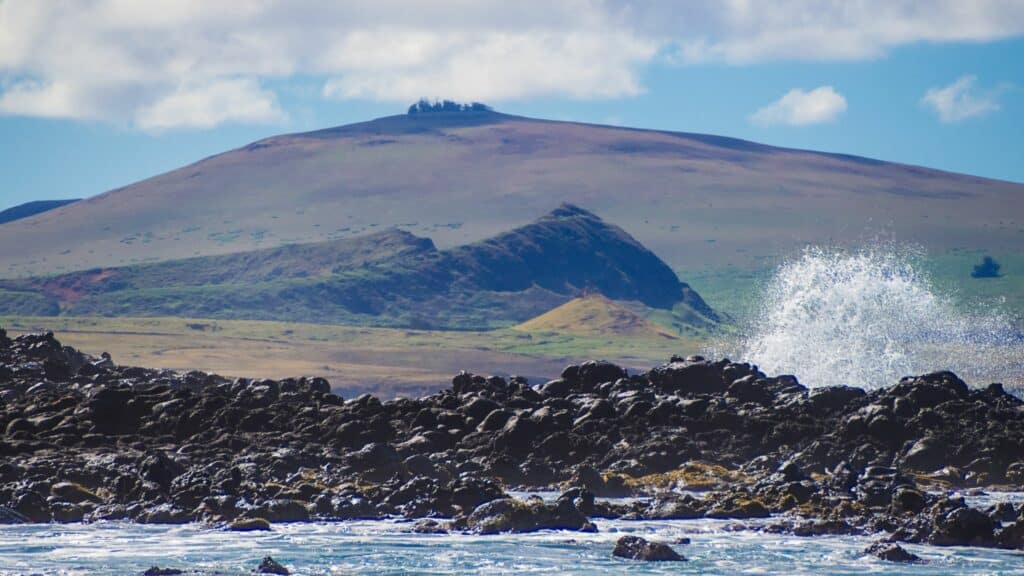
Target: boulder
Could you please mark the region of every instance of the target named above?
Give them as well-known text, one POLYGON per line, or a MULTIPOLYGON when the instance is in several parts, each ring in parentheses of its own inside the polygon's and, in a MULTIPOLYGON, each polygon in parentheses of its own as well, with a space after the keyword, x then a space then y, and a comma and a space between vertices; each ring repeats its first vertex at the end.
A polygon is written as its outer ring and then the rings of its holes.
POLYGON ((651 542, 637 536, 623 536, 617 541, 612 553, 615 557, 644 561, 685 561, 686 559, 673 550, 669 545, 663 543, 651 542))
POLYGON ((914 554, 909 552, 897 544, 890 543, 876 542, 864 550, 865 554, 872 555, 888 562, 903 563, 918 563, 922 561, 920 557, 914 554))
POLYGON ((596 528, 589 520, 570 500, 559 500, 557 504, 547 504, 537 498, 525 501, 511 498, 504 498, 485 503, 477 507, 467 518, 467 526, 471 531, 481 534, 491 534, 507 532, 524 533, 542 530, 569 530, 587 532, 595 532, 596 528))
POLYGON ((260 574, 271 574, 285 576, 289 575, 290 571, 271 557, 268 556, 264 558, 256 569, 256 572, 260 574))
POLYGON ((842 410, 867 394, 863 389, 846 386, 830 386, 815 389, 809 393, 806 402, 814 414, 819 415, 830 414, 842 410))
MULTIPOLYGON (((626 371, 622 368, 612 363, 605 361, 587 361, 577 367, 575 380, 576 384, 585 392, 591 392, 599 385, 608 382, 613 382, 619 379, 627 376, 626 371)), ((566 371, 563 371, 563 378, 565 378, 566 371)))
POLYGON ((253 518, 244 518, 236 519, 227 526, 227 530, 231 531, 240 532, 267 531, 271 531, 271 524, 267 519, 255 517, 253 518))
POLYGON ((647 375, 650 381, 666 393, 687 394, 711 394, 724 393, 728 386, 724 380, 721 367, 702 359, 693 361, 685 360, 676 360, 652 369, 647 375))
POLYGON ((144 576, 175 576, 184 574, 183 570, 172 568, 162 568, 154 565, 141 574, 144 576))
POLYGON ((940 513, 933 518, 933 529, 928 540, 931 544, 942 546, 992 546, 994 542, 994 533, 997 525, 989 516, 974 508, 966 507, 959 507, 945 513, 940 513))

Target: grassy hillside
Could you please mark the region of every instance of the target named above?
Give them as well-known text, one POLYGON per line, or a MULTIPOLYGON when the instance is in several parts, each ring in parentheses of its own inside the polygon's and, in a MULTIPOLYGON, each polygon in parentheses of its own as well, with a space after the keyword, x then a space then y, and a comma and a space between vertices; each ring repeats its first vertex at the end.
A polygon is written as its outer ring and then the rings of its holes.
POLYGON ((0 298, 0 312, 11 314, 102 316, 164 316, 312 322, 399 327, 477 329, 510 326, 558 306, 586 290, 618 299, 633 300, 675 316, 681 324, 705 327, 716 324, 717 314, 686 284, 681 282, 666 264, 621 229, 580 208, 566 205, 529 225, 468 245, 440 251, 428 240, 395 229, 358 238, 116 268, 103 268, 49 277, 0 281, 0 290, 11 296, 0 298))
POLYGON ((783 149, 727 138, 528 119, 489 112, 403 115, 322 131, 273 137, 116 190, 0 227, 0 276, 15 277, 236 252, 300 242, 316 242, 352 237, 396 226, 434 240, 441 249, 478 241, 531 221, 566 201, 583 205, 623 226, 676 270, 696 270, 711 263, 750 270, 808 243, 858 244, 877 237, 919 243, 940 255, 951 249, 1013 251, 1024 245, 1024 186, 855 157, 783 149))

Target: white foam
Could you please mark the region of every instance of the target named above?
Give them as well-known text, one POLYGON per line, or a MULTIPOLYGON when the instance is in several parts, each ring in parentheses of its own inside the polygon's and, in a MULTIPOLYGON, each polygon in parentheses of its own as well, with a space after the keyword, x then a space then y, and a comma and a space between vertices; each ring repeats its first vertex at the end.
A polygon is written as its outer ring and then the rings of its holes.
POLYGON ((806 386, 852 385, 867 388, 893 384, 903 376, 950 369, 968 381, 979 384, 995 381, 1014 382, 1019 375, 1006 373, 1008 369, 1020 371, 1022 352, 1020 337, 1007 317, 993 308, 966 313, 947 295, 940 293, 914 263, 920 255, 911 250, 876 247, 853 252, 808 247, 800 257, 784 263, 766 287, 759 315, 753 319, 739 356, 770 374, 794 374, 806 386))

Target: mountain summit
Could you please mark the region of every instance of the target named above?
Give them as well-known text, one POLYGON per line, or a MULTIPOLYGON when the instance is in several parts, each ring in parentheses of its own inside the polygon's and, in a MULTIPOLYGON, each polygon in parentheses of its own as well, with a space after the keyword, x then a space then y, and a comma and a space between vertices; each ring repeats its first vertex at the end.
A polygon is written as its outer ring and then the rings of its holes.
POLYGON ((935 250, 958 247, 1018 250, 1022 240, 1020 215, 1024 212, 1024 185, 984 179, 846 155, 785 149, 727 137, 531 119, 494 111, 399 114, 319 131, 271 137, 28 219, 0 225, 0 277, 11 278, 246 251, 283 245, 354 237, 395 226, 433 240, 440 249, 472 243, 532 222, 537 215, 564 201, 608 215, 676 269, 695 269, 709 265, 751 267, 809 244, 844 245, 880 234, 935 250), (923 217, 940 211, 957 218, 923 217))
POLYGON ((525 290, 534 285, 559 294, 574 294, 586 291, 597 292, 615 300, 635 300, 654 308, 670 308, 681 301, 703 314, 713 317, 713 312, 687 284, 681 282, 668 265, 618 226, 607 223, 594 214, 577 206, 566 203, 533 223, 481 242, 453 249, 448 254, 465 270, 474 270, 473 281, 478 287, 488 290, 525 290))

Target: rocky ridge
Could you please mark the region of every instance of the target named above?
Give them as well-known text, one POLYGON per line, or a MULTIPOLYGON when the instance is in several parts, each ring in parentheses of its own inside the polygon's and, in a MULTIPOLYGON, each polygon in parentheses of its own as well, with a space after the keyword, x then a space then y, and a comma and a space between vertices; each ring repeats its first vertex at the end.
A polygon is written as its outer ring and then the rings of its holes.
MULTIPOLYGON (((868 392, 851 386, 808 390, 791 376, 768 377, 749 364, 681 357, 634 376, 608 362, 590 362, 569 366, 558 379, 533 387, 522 379, 459 373, 449 389, 418 399, 381 400, 367 395, 344 400, 321 378, 273 380, 230 379, 199 372, 182 373, 116 365, 109 357, 96 358, 61 345, 52 333, 9 337, 0 332, 0 523, 126 520, 147 523, 204 522, 227 529, 262 530, 281 522, 395 517, 418 519, 411 529, 421 532, 470 531, 481 533, 551 529, 596 530, 591 519, 770 518, 750 527, 799 535, 871 533, 891 542, 1024 548, 1024 509, 1006 502, 983 511, 950 494, 950 488, 997 487, 1020 490, 1024 482, 1024 403, 997 384, 975 390, 948 371, 904 379, 896 385, 868 392), (506 491, 513 487, 559 489, 556 501, 511 498, 506 491), (626 505, 602 497, 646 496, 626 505)), ((896 558, 895 547, 876 547, 896 558)))

